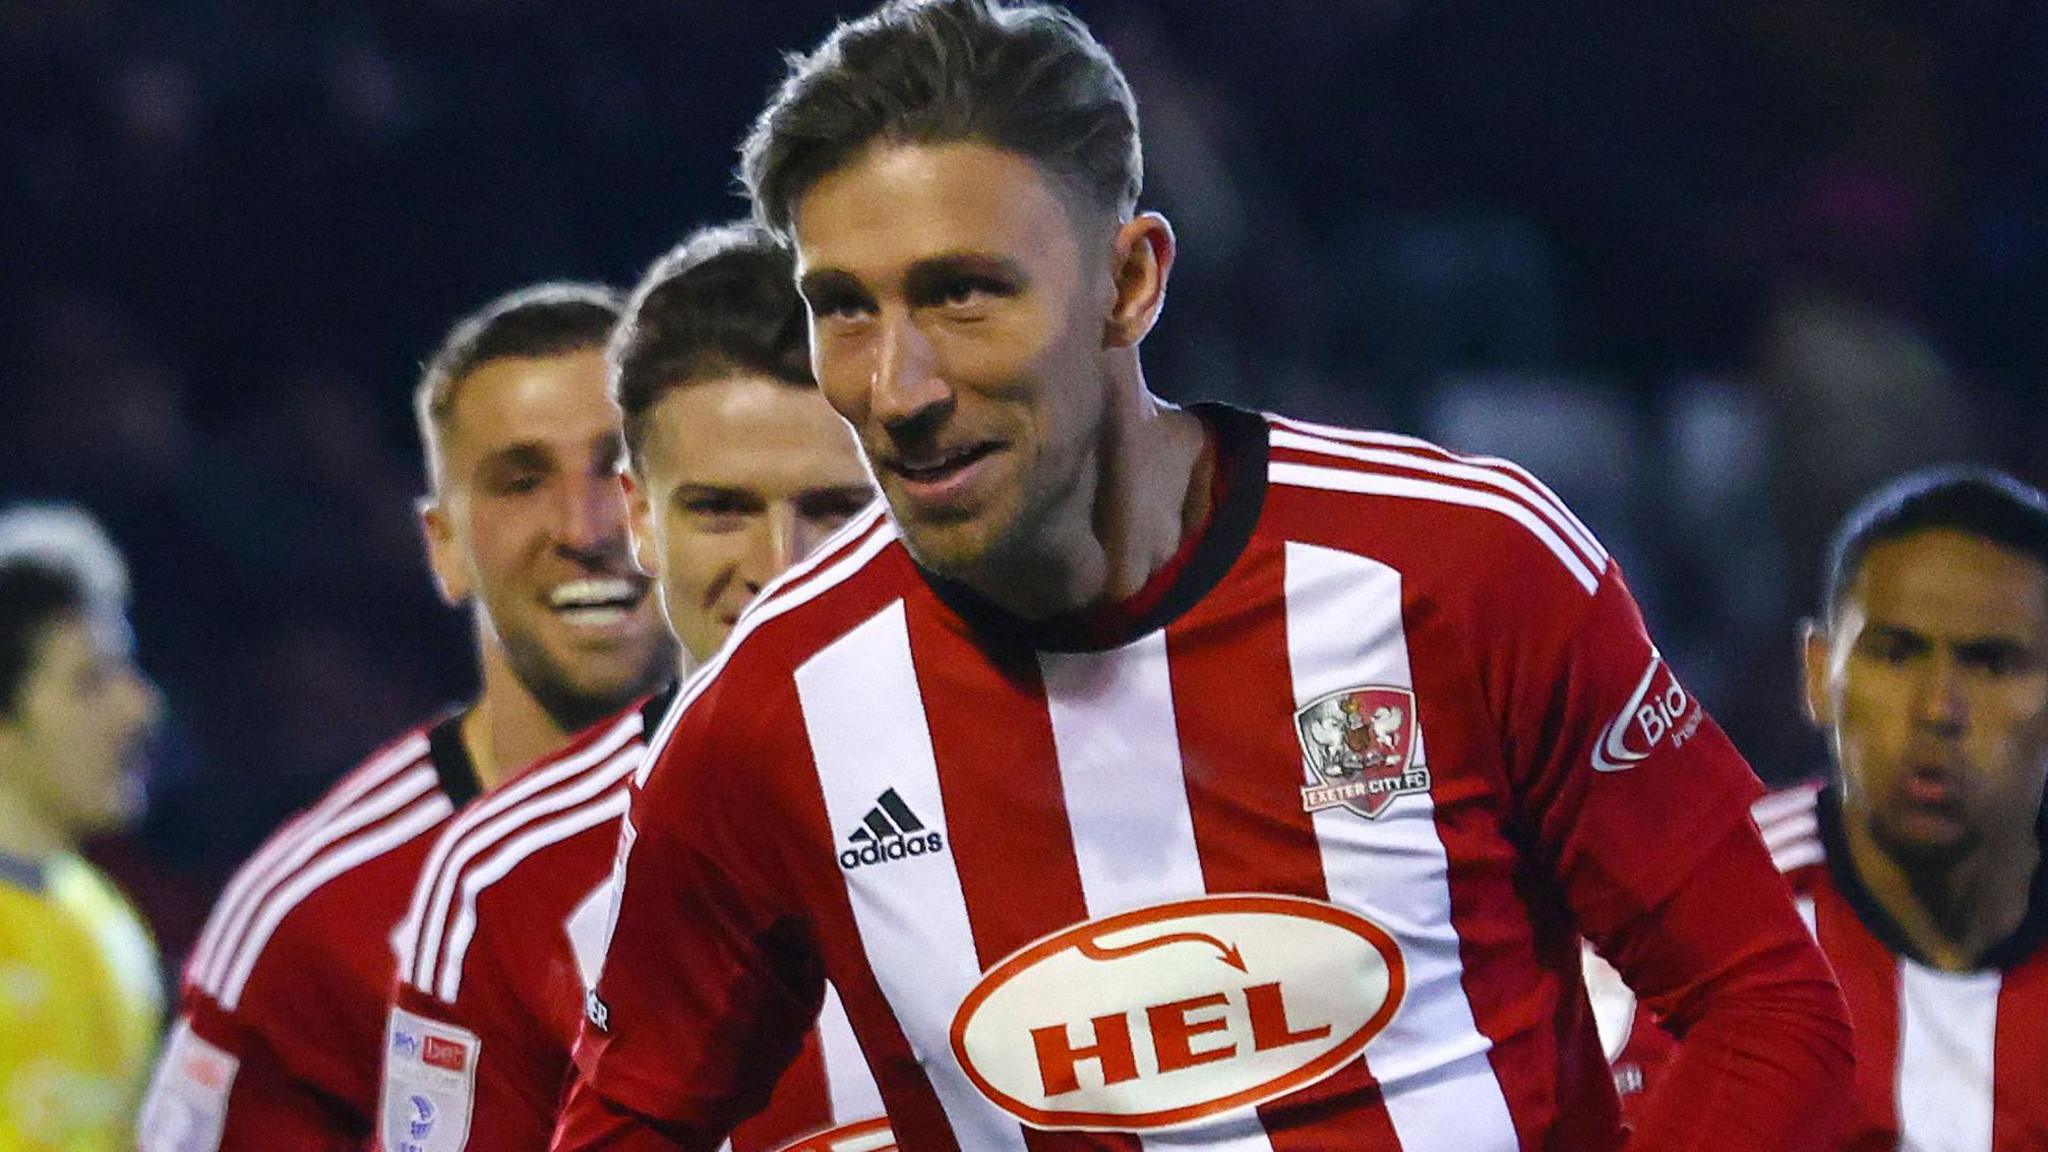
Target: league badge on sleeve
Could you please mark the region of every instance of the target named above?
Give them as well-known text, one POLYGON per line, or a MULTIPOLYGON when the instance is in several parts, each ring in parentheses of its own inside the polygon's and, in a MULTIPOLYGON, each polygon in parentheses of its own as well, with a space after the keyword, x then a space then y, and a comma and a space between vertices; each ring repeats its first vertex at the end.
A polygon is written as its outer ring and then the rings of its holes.
POLYGON ((1427 792, 1432 784, 1429 770, 1418 754, 1420 741, 1414 694, 1409 689, 1387 686, 1364 686, 1332 692, 1302 707, 1295 715, 1296 731, 1301 744, 1308 783, 1302 788, 1303 808, 1310 813, 1340 806, 1368 819, 1378 819, 1399 795, 1427 792))
POLYGON ((170 1035, 155 1079, 145 1101, 137 1127, 141 1152, 215 1152, 219 1148, 227 1115, 228 1099, 240 1064, 234 1056, 199 1037, 187 1023, 181 1021, 170 1035))
POLYGON ((382 1147, 387 1152, 459 1152, 467 1146, 474 1096, 477 1060, 480 1054, 480 1039, 469 1031, 393 1007, 389 1017, 379 1118, 382 1147))

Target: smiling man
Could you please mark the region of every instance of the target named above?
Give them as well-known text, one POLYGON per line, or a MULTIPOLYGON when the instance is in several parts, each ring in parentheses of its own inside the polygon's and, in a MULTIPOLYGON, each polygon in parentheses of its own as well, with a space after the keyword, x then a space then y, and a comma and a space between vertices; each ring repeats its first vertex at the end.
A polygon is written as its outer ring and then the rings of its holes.
POLYGON ((690 680, 633 808, 619 912, 556 1144, 561 1149, 708 1149, 769 1090, 831 982, 839 991, 904 1148, 984 1152, 1155 1149, 1613 1150, 1624 1145, 1617 1102, 1579 974, 1580 932, 1690 1039, 1633 1148, 1817 1149, 1832 1135, 1850 1062, 1842 999, 1746 814, 1759 784, 1651 645, 1618 568, 1574 516, 1520 469, 1399 437, 1318 427, 1214 405, 1175 408, 1148 391, 1138 349, 1162 310, 1176 242, 1164 218, 1137 210, 1141 171, 1135 104, 1116 64, 1079 22, 1057 9, 967 0, 906 0, 844 26, 794 67, 747 143, 742 166, 759 218, 793 238, 823 395, 854 430, 888 504, 765 591, 720 657, 690 680))
POLYGON ((618 474, 624 458, 618 412, 608 395, 603 348, 620 306, 609 289, 549 284, 501 298, 457 326, 428 364, 415 400, 433 490, 421 508, 431 567, 447 601, 472 606, 482 688, 470 706, 398 737, 270 838, 228 884, 184 972, 183 1013, 163 1056, 140 1126, 143 1152, 366 1149, 371 1143, 388 994, 394 974, 393 936, 435 833, 462 805, 661 683, 675 663, 647 578, 632 568, 618 474))

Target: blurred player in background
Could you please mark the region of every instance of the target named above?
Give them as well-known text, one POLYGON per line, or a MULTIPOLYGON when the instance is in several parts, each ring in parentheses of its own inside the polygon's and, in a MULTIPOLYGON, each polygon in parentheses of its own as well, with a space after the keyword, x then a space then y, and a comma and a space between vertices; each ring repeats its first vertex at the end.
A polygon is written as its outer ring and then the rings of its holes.
POLYGON ((1928 1152, 2043 1152, 2048 1149, 2048 872, 2043 871, 2043 796, 2048 774, 2048 499, 2006 475, 1946 468, 1907 476, 1874 494, 1847 517, 1831 546, 1820 616, 1807 627, 1804 647, 1808 712, 1826 732, 1837 770, 1827 784, 1791 789, 1758 802, 1756 817, 1843 985, 1857 1029, 1856 1117, 1842 1150, 1913 1149, 1928 1152))
POLYGON ((1612 1152, 1624 1142, 1615 1096, 1580 980, 1581 931, 1690 1036, 1634 1148, 1817 1149, 1840 1118, 1851 1040, 1842 1000, 1747 814, 1761 786, 1657 654, 1614 562, 1553 495, 1508 463, 1458 457, 1412 439, 1304 425, 1213 405, 1177 409, 1148 391, 1138 349, 1162 310, 1176 242, 1163 218, 1136 211, 1141 167, 1135 105, 1115 63, 1079 22, 1055 9, 971 0, 887 4, 800 58, 748 141, 742 164, 758 216, 794 239, 820 389, 856 431, 887 502, 746 612, 720 657, 690 681, 634 804, 619 912, 556 1142, 558 1149, 711 1149, 797 1050, 829 978, 839 990, 905 1147, 1000 1152, 1136 1149, 1612 1152))
MULTIPOLYGON (((380 1132, 385 1149, 545 1150, 571 1070, 571 1051, 614 907, 612 878, 631 779, 673 696, 667 691, 611 720, 455 818, 428 859, 401 934, 399 983, 387 1043, 380 1132)), ((657 574, 661 604, 690 664, 708 661, 751 599, 875 498, 852 438, 817 390, 810 370, 805 322, 788 252, 758 227, 744 226, 701 231, 655 264, 635 294, 611 344, 612 380, 624 419, 634 537, 642 569, 657 574)), ((768 1152, 814 1134, 819 1149, 854 1138, 867 1150, 890 1146, 871 1077, 836 1002, 827 1004, 822 1037, 784 1080, 769 1110, 735 1131, 734 1152, 768 1152)))
POLYGON ((166 1050, 141 1123, 144 1152, 362 1149, 372 1141, 388 995, 394 975, 394 935, 434 835, 458 808, 667 679, 675 661, 647 579, 631 567, 618 472, 624 458, 617 411, 607 392, 603 348, 620 306, 607 288, 548 284, 502 298, 458 325, 428 364, 415 399, 432 489, 421 508, 431 567, 447 601, 472 606, 481 674, 481 691, 469 707, 400 736, 269 839, 227 886, 185 970, 182 1016, 166 1050))
POLYGON ((98 525, 81 511, 63 507, 19 506, 0 513, 0 1148, 12 1152, 111 1152, 132 1146, 131 1120, 163 1018, 158 958, 146 929, 124 897, 77 853, 81 840, 116 828, 132 816, 139 790, 137 762, 159 709, 158 694, 133 663, 125 563, 98 525))

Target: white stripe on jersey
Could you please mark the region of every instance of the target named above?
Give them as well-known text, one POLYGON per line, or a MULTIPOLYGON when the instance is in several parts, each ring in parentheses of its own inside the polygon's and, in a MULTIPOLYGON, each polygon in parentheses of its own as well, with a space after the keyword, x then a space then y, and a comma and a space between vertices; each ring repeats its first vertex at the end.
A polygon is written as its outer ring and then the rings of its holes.
POLYGON ((300 816, 290 821, 240 868, 220 896, 187 965, 188 978, 206 988, 202 975, 226 960, 217 957, 221 948, 233 952, 252 906, 290 875, 280 875, 281 862, 349 805, 428 755, 430 741, 425 733, 415 733, 357 769, 332 792, 300 816))
MULTIPOLYGON (((1200 897, 1206 894, 1180 753, 1165 636, 1161 630, 1113 651, 1069 654, 1041 653, 1040 658, 1059 771, 1088 917, 1092 920, 1133 909, 1200 897)), ((1183 1129, 1142 1135, 1143 1148, 1198 1147, 1226 1152, 1270 1152, 1270 1143, 1254 1109, 1248 1108, 1183 1129)))
MULTIPOLYGON (((880 988, 930 1082, 961 1147, 982 1152, 1022 1152, 1025 1146, 1019 1125, 983 1099, 952 1058, 948 1028, 955 1009, 976 985, 981 975, 962 886, 950 850, 890 862, 888 866, 844 873, 859 938, 880 988)), ((900 599, 812 656, 794 673, 802 714, 834 835, 859 827, 879 796, 891 788, 931 828, 943 833, 947 824, 924 702, 912 662, 904 604, 900 599)))
POLYGON ((1491 491, 1481 491, 1452 484, 1365 471, 1320 467, 1288 462, 1274 462, 1269 469, 1269 480, 1274 484, 1402 498, 1465 506, 1500 513, 1530 531, 1563 565, 1589 596, 1597 592, 1601 575, 1588 568, 1583 558, 1541 517, 1526 504, 1491 491))
POLYGON ((1363 446, 1276 428, 1271 435, 1272 446, 1415 471, 1493 488, 1530 506, 1572 544, 1587 563, 1597 569, 1605 567, 1608 557, 1594 538, 1570 518, 1562 514, 1562 507, 1551 504, 1515 477, 1496 469, 1468 463, 1448 461, 1410 452, 1363 446))
POLYGON ((642 787, 685 712, 724 668, 732 652, 758 627, 812 600, 830 588, 844 582, 882 553, 898 536, 893 522, 884 519, 869 538, 853 551, 821 572, 816 579, 784 595, 781 590, 822 561, 828 549, 820 548, 807 562, 794 567, 768 586, 741 615, 734 630, 711 660, 687 677, 649 746, 649 752, 635 780, 642 787))
POLYGON ((460 909, 450 934, 435 990, 441 1001, 452 1004, 459 997, 464 962, 477 927, 477 901, 483 891, 505 877, 513 868, 537 851, 570 838, 599 825, 618 821, 626 813, 631 796, 618 785, 638 762, 630 752, 618 758, 625 768, 617 774, 611 789, 559 816, 520 833, 483 863, 468 871, 462 879, 460 909))
MULTIPOLYGON (((435 786, 431 794, 418 802, 400 816, 378 827, 374 832, 349 842, 346 846, 321 858, 317 863, 299 874, 272 899, 256 922, 217 996, 223 1008, 231 1012, 237 1008, 240 996, 268 940, 287 914, 310 894, 329 881, 407 843, 444 821, 453 812, 453 803, 435 786)), ((430 787, 433 783, 433 774, 427 771, 430 787)))
MULTIPOLYGON (((421 905, 420 894, 431 884, 434 893, 417 937, 418 953, 410 967, 412 985, 430 993, 437 987, 434 976, 451 920, 474 906, 457 907, 456 898, 465 870, 476 858, 533 821, 575 807, 621 784, 638 766, 644 747, 630 742, 643 728, 638 709, 631 710, 599 741, 556 764, 533 771, 486 800, 448 829, 436 846, 434 867, 423 870, 415 888, 415 905, 421 905)), ((465 899, 474 899, 467 888, 462 889, 465 899)))
POLYGON ((842 1125, 884 1115, 885 1108, 836 987, 828 982, 817 1024, 833 1124, 842 1125))
POLYGON ((1900 1012, 1896 1096, 1901 1148, 1907 1152, 1992 1152, 1994 1045, 2001 972, 1947 974, 1901 959, 1899 975, 1900 1012))
POLYGON ((441 797, 444 806, 452 807, 438 791, 436 774, 424 764, 410 768, 319 824, 310 826, 289 852, 278 858, 264 887, 251 890, 250 896, 229 920, 209 964, 198 974, 200 987, 219 1000, 230 975, 253 948, 258 954, 267 943, 269 931, 257 927, 267 921, 274 924, 303 897, 286 897, 309 871, 325 872, 338 845, 365 828, 378 824, 431 792, 441 797))
POLYGON ((1591 531, 1553 490, 1515 461, 1495 456, 1458 453, 1424 439, 1390 432, 1347 429, 1268 414, 1268 422, 1300 432, 1346 443, 1377 446, 1403 450, 1408 453, 1492 469, 1519 482, 1538 497, 1538 501, 1573 530, 1572 535, 1589 547, 1598 567, 1604 568, 1609 555, 1591 531))
MULTIPOLYGON (((1343 808, 1324 809, 1313 816, 1330 899, 1384 926, 1399 941, 1409 976, 1405 1002, 1366 1050, 1367 1066, 1383 1088, 1387 1110, 1404 1152, 1516 1152, 1520 1143, 1501 1087, 1488 1059, 1491 1042, 1477 1027, 1464 987, 1458 933, 1452 920, 1446 851, 1437 832, 1430 795, 1400 795, 1378 820, 1367 821, 1343 808)), ((1403 616, 1400 573, 1366 557, 1301 543, 1288 543, 1284 556, 1289 656, 1297 708, 1336 691, 1365 686, 1413 687, 1403 616)), ((1426 763, 1424 734, 1418 736, 1416 758, 1426 763)))

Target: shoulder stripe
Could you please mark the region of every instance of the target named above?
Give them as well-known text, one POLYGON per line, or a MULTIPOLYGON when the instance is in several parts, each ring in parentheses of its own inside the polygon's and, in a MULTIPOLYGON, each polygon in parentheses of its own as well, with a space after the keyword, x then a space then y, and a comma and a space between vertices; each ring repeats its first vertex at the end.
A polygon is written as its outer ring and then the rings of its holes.
POLYGON ((1752 805, 1752 816, 1779 872, 1786 873, 1825 861, 1825 846, 1820 833, 1818 805, 1818 783, 1793 787, 1767 794, 1752 805))
POLYGON ((1498 469, 1450 459, 1435 459, 1421 454, 1358 445, 1276 428, 1270 436, 1273 447, 1289 449, 1345 459, 1376 466, 1420 472, 1450 480, 1490 487, 1526 504, 1562 535, 1594 569, 1604 569, 1609 557, 1599 543, 1572 518, 1561 513, 1561 506, 1548 501, 1512 474, 1498 469))
POLYGON ((247 903, 259 899, 284 878, 278 875, 279 862, 343 809, 427 756, 430 744, 424 732, 416 732, 359 766, 317 804, 287 821, 252 857, 241 865, 218 898, 186 967, 187 979, 211 966, 230 922, 244 917, 247 903))
POLYGON ((1532 473, 1514 461, 1494 456, 1461 454, 1421 438, 1393 433, 1352 430, 1269 415, 1272 422, 1306 433, 1348 443, 1385 447, 1436 459, 1492 468, 1508 474, 1535 492, 1559 516, 1576 528, 1576 535, 1590 546, 1604 565, 1606 553, 1594 535, 1555 492, 1532 473))
POLYGON ((417 953, 410 965, 416 986, 431 990, 431 976, 435 969, 460 878, 472 861, 504 838, 535 819, 573 807, 619 784, 637 767, 645 749, 635 745, 619 751, 593 771, 583 764, 578 771, 557 777, 561 786, 531 797, 528 801, 500 812, 492 821, 465 830, 434 873, 422 873, 416 892, 432 884, 433 894, 417 935, 417 953))
POLYGON ((1501 514, 1525 528, 1554 555, 1589 596, 1597 593, 1601 576, 1589 569, 1581 556, 1554 531, 1550 524, 1522 503, 1493 492, 1413 478, 1322 467, 1279 461, 1268 468, 1271 483, 1310 488, 1434 502, 1477 508, 1501 514))
POLYGON ((752 610, 741 615, 733 632, 712 659, 693 672, 682 685, 675 702, 649 744, 649 751, 635 777, 636 786, 642 786, 686 711, 724 669, 734 651, 758 627, 817 598, 831 588, 847 581, 882 554, 899 537, 894 522, 882 517, 859 545, 817 573, 817 577, 798 587, 772 583, 754 603, 752 610))
POLYGON ((398 969, 403 974, 411 969, 426 939, 420 935, 424 924, 439 924, 449 898, 447 893, 462 865, 456 858, 461 852, 475 853, 467 846, 474 835, 490 835, 488 829, 507 812, 537 798, 603 764, 623 750, 641 751, 634 739, 642 734, 644 722, 637 707, 623 712, 605 732, 583 748, 552 763, 542 763, 515 780, 483 796, 458 813, 434 844, 418 877, 399 935, 398 969))
POLYGON ((770 581, 763 589, 741 612, 736 622, 736 628, 750 614, 758 611, 773 598, 794 588, 858 548, 862 540, 885 522, 893 529, 893 522, 887 520, 885 502, 878 497, 873 503, 830 536, 807 556, 770 581))
POLYGON ((610 788, 593 799, 544 822, 527 827, 487 859, 468 871, 462 880, 460 910, 450 931, 434 992, 442 1001, 453 1004, 459 996, 464 964, 477 927, 479 896, 534 853, 591 829, 622 819, 630 803, 630 793, 622 786, 626 772, 621 772, 610 788))
POLYGON ((254 889, 227 920, 205 967, 195 970, 199 987, 219 999, 226 979, 253 941, 259 950, 267 942, 268 932, 256 933, 252 926, 261 922, 306 869, 322 867, 326 855, 362 830, 377 825, 429 793, 438 793, 435 773, 423 764, 416 764, 406 772, 321 821, 310 823, 288 852, 277 858, 262 889, 254 889))
POLYGON ((436 790, 397 817, 379 826, 376 831, 350 842, 346 847, 323 857, 316 865, 298 874, 266 907, 227 974, 218 998, 223 1008, 235 1012, 244 988, 272 934, 288 913, 312 893, 335 878, 410 841, 443 822, 454 808, 447 796, 436 790))

